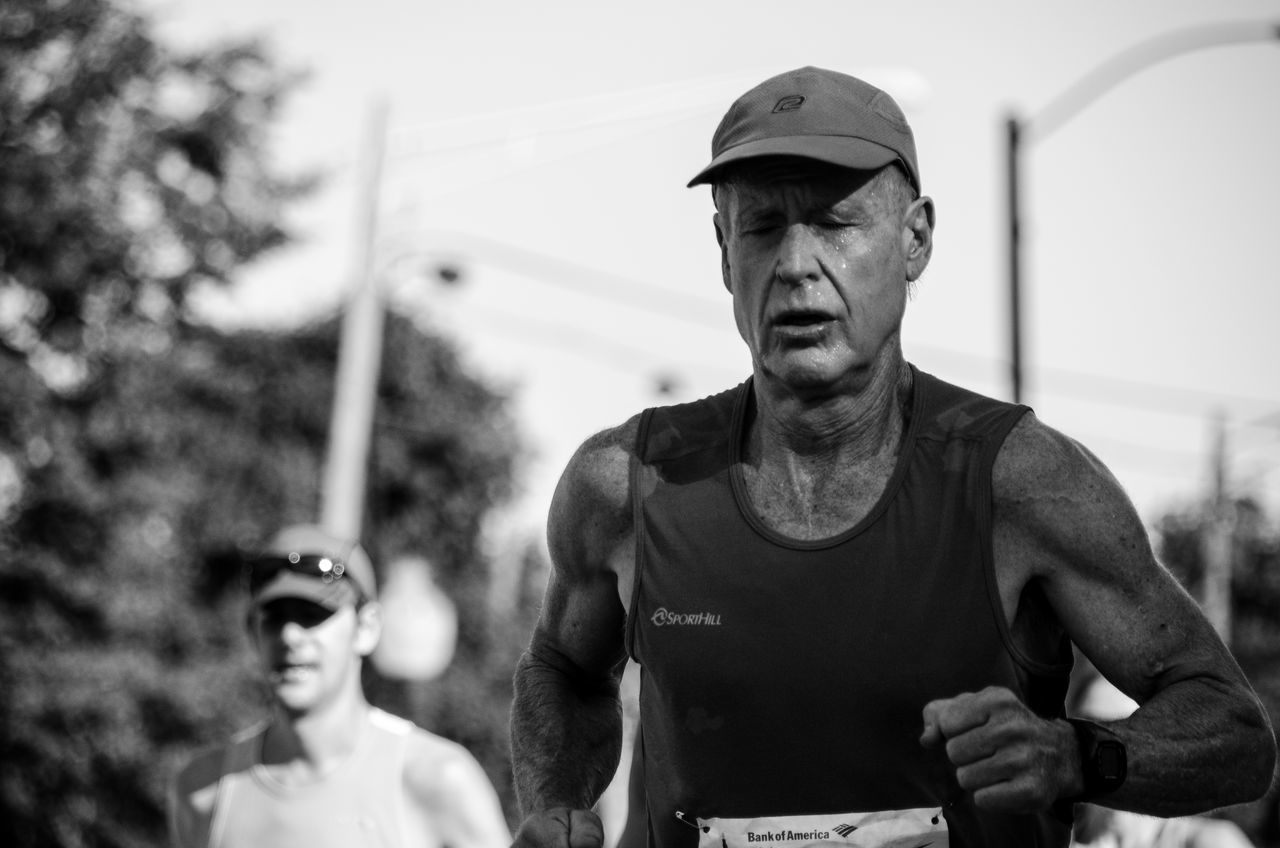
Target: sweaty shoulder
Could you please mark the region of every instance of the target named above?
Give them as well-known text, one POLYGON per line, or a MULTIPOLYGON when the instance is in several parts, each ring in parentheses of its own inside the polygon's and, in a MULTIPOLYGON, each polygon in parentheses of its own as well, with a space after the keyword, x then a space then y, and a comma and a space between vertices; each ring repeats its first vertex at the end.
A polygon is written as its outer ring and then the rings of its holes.
POLYGON ((577 563, 603 563, 608 561, 621 539, 629 533, 631 525, 630 468, 640 419, 639 414, 620 426, 597 433, 582 444, 571 458, 556 488, 548 519, 548 541, 554 559, 560 567, 572 567, 577 563))
POLYGON ((998 505, 1008 509, 1028 508, 1064 497, 1076 502, 1081 499, 1098 503, 1119 493, 1119 483, 1099 459, 1080 443, 1049 426, 1029 411, 1021 417, 1008 434, 998 455, 993 470, 994 493, 998 505))
POLYGON ((1095 455, 1076 441, 1049 426, 1028 411, 1011 430, 998 455, 993 470, 993 505, 997 535, 1016 543, 1022 561, 1032 572, 1026 576, 1047 576, 1068 559, 1077 567, 1108 563, 1118 550, 1145 553, 1147 546, 1146 534, 1134 507, 1115 477, 1095 455))
POLYGON ((458 743, 431 733, 415 726, 409 733, 405 743, 406 749, 404 774, 406 787, 410 796, 437 806, 446 799, 451 788, 458 784, 460 776, 464 782, 476 774, 475 770, 480 768, 468 750, 458 743))
POLYGON ((403 778, 406 797, 424 836, 423 843, 436 842, 448 848, 506 848, 511 839, 498 797, 487 775, 475 757, 462 745, 414 726, 407 737, 403 778))

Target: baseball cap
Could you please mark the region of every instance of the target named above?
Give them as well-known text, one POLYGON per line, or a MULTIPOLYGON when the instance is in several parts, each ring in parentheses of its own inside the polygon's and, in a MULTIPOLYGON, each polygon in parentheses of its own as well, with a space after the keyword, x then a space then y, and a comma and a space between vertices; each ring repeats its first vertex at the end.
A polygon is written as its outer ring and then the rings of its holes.
POLYGON ((376 579, 370 558, 357 541, 341 538, 315 525, 302 524, 286 527, 275 534, 248 562, 248 582, 252 603, 258 606, 279 598, 301 598, 335 610, 345 603, 376 599, 376 579))
POLYGON ((724 115, 712 138, 712 161, 687 184, 691 186, 716 182, 725 166, 761 156, 797 156, 853 169, 874 170, 896 161, 902 164, 917 192, 922 191, 914 138, 903 111, 888 93, 858 78, 839 72, 808 66, 773 76, 739 97, 724 115))

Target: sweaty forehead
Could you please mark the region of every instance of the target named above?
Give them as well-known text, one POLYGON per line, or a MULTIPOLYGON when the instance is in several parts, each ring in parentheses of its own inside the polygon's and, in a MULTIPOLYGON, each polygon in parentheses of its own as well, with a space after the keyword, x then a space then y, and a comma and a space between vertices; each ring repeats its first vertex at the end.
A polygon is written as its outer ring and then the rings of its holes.
POLYGON ((721 197, 734 199, 734 203, 723 211, 740 212, 796 203, 814 207, 863 206, 873 201, 878 170, 852 170, 809 160, 776 157, 757 160, 734 169, 717 188, 717 205, 722 205, 721 197))

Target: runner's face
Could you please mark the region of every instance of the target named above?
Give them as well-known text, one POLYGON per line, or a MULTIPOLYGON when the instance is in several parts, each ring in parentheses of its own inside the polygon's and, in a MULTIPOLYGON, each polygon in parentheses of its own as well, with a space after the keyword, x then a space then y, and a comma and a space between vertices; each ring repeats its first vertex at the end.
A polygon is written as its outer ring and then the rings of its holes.
POLYGON ((252 613, 252 627, 266 679, 275 698, 286 711, 295 714, 306 713, 332 700, 360 678, 357 645, 358 616, 352 604, 345 604, 335 611, 300 598, 281 598, 264 604, 252 613))
POLYGON ((880 357, 897 349, 909 278, 907 258, 913 236, 889 182, 870 173, 784 160, 758 164, 724 192, 716 218, 725 284, 732 295, 738 329, 750 350, 757 374, 766 379, 776 379, 796 389, 828 389, 871 368, 880 357))

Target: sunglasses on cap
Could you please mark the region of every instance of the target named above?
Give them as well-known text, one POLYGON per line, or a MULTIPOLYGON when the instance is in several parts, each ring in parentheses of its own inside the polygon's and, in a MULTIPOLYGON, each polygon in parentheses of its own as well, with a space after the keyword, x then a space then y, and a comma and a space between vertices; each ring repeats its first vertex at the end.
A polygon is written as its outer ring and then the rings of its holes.
MULTIPOLYGON (((249 561, 246 566, 246 572, 248 587, 251 594, 255 594, 265 585, 271 581, 284 569, 300 575, 318 579, 325 584, 330 584, 343 579, 346 567, 342 560, 327 555, 304 554, 296 551, 283 555, 276 555, 259 557, 249 561)), ((364 595, 354 581, 349 582, 359 595, 364 595)))

